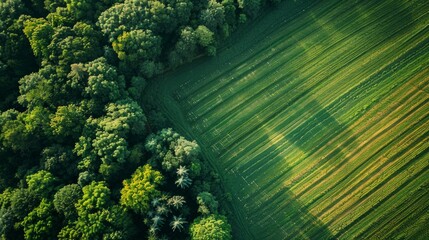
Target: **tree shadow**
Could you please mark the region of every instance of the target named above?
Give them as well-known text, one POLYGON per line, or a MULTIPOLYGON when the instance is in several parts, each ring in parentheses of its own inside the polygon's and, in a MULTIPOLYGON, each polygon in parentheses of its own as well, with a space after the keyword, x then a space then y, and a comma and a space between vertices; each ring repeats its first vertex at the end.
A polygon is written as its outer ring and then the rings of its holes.
MULTIPOLYGON (((232 188, 233 204, 239 208, 242 213, 244 221, 253 239, 334 239, 334 237, 328 228, 318 219, 310 213, 308 209, 299 202, 292 192, 286 187, 282 185, 286 175, 290 174, 290 168, 281 157, 281 153, 282 149, 274 143, 261 153, 256 155, 249 161, 227 172, 227 184, 232 188), (265 152, 274 157, 267 161, 257 161, 265 152)), ((264 142, 270 142, 268 133, 260 140, 264 142)), ((242 235, 237 235, 238 239, 244 239, 242 235)))
POLYGON ((351 148, 356 145, 356 137, 353 136, 346 125, 339 123, 328 110, 333 105, 337 110, 342 99, 338 99, 331 104, 326 109, 315 100, 311 100, 311 101, 288 118, 288 121, 301 121, 303 117, 307 119, 285 135, 288 140, 307 154, 308 156, 313 154, 325 146, 335 137, 341 135, 346 139, 348 139, 346 144, 345 144, 338 150, 342 153, 344 147, 351 148))
MULTIPOLYGON (((240 216, 232 219, 236 239, 335 239, 329 228, 310 212, 312 205, 325 196, 321 193, 309 202, 303 203, 299 201, 300 196, 314 190, 317 184, 322 182, 350 160, 348 154, 358 146, 357 138, 350 130, 347 124, 339 122, 335 116, 336 112, 341 110, 349 101, 340 97, 324 108, 317 100, 308 99, 297 109, 292 109, 293 102, 284 107, 291 113, 285 119, 285 123, 273 128, 273 133, 282 132, 285 138, 278 143, 271 143, 270 132, 258 140, 264 145, 270 144, 264 151, 254 155, 249 159, 228 159, 229 162, 240 161, 231 169, 226 169, 224 174, 227 187, 232 196, 232 203, 238 210, 233 213, 240 216), (313 165, 312 169, 318 169, 331 168, 328 172, 321 176, 316 184, 307 186, 297 195, 284 184, 284 180, 293 175, 297 163, 289 163, 283 156, 287 144, 294 146, 304 154, 307 162, 313 165), (336 145, 331 142, 342 142, 336 145), (339 138, 345 141, 335 141, 339 138), (236 229, 242 226, 246 229, 236 229), (246 235, 246 230, 250 236, 246 235)), ((298 39, 294 48, 299 48, 305 53, 310 49, 319 44, 330 46, 334 44, 333 33, 339 32, 344 35, 334 37, 339 38, 355 37, 354 33, 360 30, 352 27, 344 28, 348 21, 361 28, 372 27, 364 33, 372 36, 360 36, 366 48, 374 47, 405 25, 413 24, 413 17, 408 8, 398 1, 391 1, 383 6, 383 11, 373 10, 382 3, 367 0, 350 2, 350 6, 345 11, 336 15, 344 14, 348 16, 346 22, 341 18, 330 17, 326 19, 326 31, 317 31, 326 36, 315 39, 312 45, 300 45, 298 39), (388 19, 380 18, 380 12, 390 14, 388 19)), ((203 82, 216 81, 224 69, 229 69, 233 72, 242 62, 233 60, 241 53, 249 51, 249 44, 235 44, 237 38, 231 38, 231 43, 226 45, 227 50, 222 52, 216 57, 210 59, 204 58, 198 60, 192 64, 184 66, 179 73, 175 72, 170 74, 188 74, 192 71, 193 78, 188 81, 192 85, 195 77, 203 82), (212 73, 213 66, 217 66, 219 74, 212 73), (214 75, 205 78, 209 74, 214 75), (232 62, 231 66, 226 63, 232 62)), ((242 41, 254 42, 255 36, 262 39, 278 28, 272 27, 265 28, 274 16, 278 16, 276 21, 280 25, 294 19, 286 18, 288 6, 283 2, 277 11, 273 11, 273 16, 265 18, 266 23, 256 24, 238 32, 242 41), (251 34, 244 34, 248 29, 251 34)), ((314 8, 305 8, 306 5, 299 5, 307 11, 296 10, 296 17, 300 14, 312 14, 313 10, 323 1, 319 1, 314 8)), ((311 89, 307 89, 293 101, 303 101, 303 98, 311 98, 311 89)), ((302 180, 315 172, 310 169, 302 173, 296 181, 302 180)), ((359 97, 358 93, 350 92, 349 97, 359 97)), ((345 182, 348 177, 342 177, 337 183, 345 182)), ((249 53, 247 57, 244 62, 254 56, 249 53)), ((335 5, 335 1, 328 1, 329 4, 335 5)), ((315 22, 319 17, 315 14, 314 18, 315 22)), ((309 59, 314 56, 304 56, 309 59)), ((341 197, 331 203, 336 203, 341 197)), ((344 48, 351 49, 352 45, 344 48)), ((358 86, 356 92, 360 91, 358 86)), ((308 3, 312 1, 302 1, 308 3)))
MULTIPOLYGON (((287 159, 284 159, 285 143, 291 144, 299 149, 309 158, 315 158, 322 149, 329 154, 323 159, 314 164, 315 169, 330 167, 334 164, 339 167, 347 162, 346 154, 357 146, 356 137, 349 131, 347 126, 338 122, 328 110, 331 106, 324 108, 315 100, 311 100, 302 108, 296 110, 294 114, 287 117, 286 121, 293 125, 294 122, 302 122, 284 135, 284 139, 276 144, 272 144, 264 150, 255 155, 247 162, 234 169, 230 170, 229 175, 230 186, 234 186, 233 194, 238 206, 242 206, 246 220, 251 226, 251 232, 256 234, 258 239, 335 239, 326 225, 310 213, 309 208, 298 201, 299 197, 283 185, 283 181, 293 174, 294 166, 287 163, 287 159), (329 142, 340 136, 347 140, 340 146, 329 146, 329 142), (330 163, 332 158, 341 160, 338 162, 330 163)), ((259 141, 269 143, 271 137, 267 134, 259 141)), ((309 171, 303 173, 299 178, 303 179, 314 171, 309 171)), ((286 131, 280 124, 273 132, 286 131)), ((301 195, 312 189, 310 185, 299 194, 301 195)), ((320 178, 321 182, 331 174, 326 174, 320 178)), ((339 107, 338 102, 334 101, 331 105, 339 107)), ((321 194, 318 198, 323 197, 321 194)))

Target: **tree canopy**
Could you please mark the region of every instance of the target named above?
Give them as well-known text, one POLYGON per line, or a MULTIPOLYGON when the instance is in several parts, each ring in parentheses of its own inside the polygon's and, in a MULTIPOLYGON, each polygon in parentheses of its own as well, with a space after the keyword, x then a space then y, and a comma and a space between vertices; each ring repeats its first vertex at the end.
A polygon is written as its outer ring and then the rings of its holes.
POLYGON ((225 39, 244 19, 255 17, 266 1, 252 0, 104 0, 100 1, 80 0, 2 0, 0 6, 0 118, 0 239, 132 239, 143 235, 153 239, 171 238, 188 239, 194 233, 189 231, 189 222, 198 227, 204 225, 203 219, 220 212, 222 191, 215 174, 203 159, 199 144, 191 139, 187 139, 172 129, 169 121, 154 103, 160 99, 150 99, 143 94, 145 87, 163 73, 201 56, 214 55, 225 39))
POLYGON ((209 216, 196 219, 190 227, 190 234, 192 240, 228 240, 232 239, 231 231, 231 227, 227 221, 226 217, 221 215, 209 215, 209 216))
POLYGON ((159 171, 153 170, 150 165, 144 165, 136 170, 133 174, 131 179, 123 181, 124 186, 121 191, 121 204, 131 209, 137 213, 141 214, 145 214, 149 210, 150 202, 156 197, 160 196, 161 192, 157 188, 163 181, 163 177, 159 171))

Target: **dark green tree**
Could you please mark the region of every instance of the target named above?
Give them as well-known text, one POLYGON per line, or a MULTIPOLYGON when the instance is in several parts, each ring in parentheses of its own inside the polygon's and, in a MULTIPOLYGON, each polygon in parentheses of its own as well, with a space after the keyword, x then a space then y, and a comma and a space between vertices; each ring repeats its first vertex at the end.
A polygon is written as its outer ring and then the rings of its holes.
POLYGON ((50 146, 43 149, 42 151, 41 164, 42 168, 54 174, 58 178, 62 180, 62 182, 72 182, 76 179, 78 174, 77 169, 77 157, 73 154, 72 147, 65 145, 55 144, 50 146))
POLYGON ((40 200, 39 196, 34 192, 29 189, 23 188, 18 188, 20 189, 15 189, 10 196, 8 207, 15 223, 17 223, 21 222, 24 218, 26 216, 39 204, 40 200))
POLYGON ((44 8, 48 11, 52 13, 53 12, 55 12, 58 7, 65 7, 66 3, 65 4, 65 0, 44 0, 44 8))
POLYGON ((51 115, 50 120, 50 126, 52 130, 52 134, 60 141, 74 141, 81 135, 83 127, 85 123, 86 118, 84 110, 79 106, 75 104, 71 104, 64 106, 59 106, 56 111, 55 114, 51 115))
POLYGON ((117 0, 110 0, 96 1, 96 2, 89 0, 63 0, 65 1, 67 10, 73 15, 74 19, 79 20, 88 20, 92 21, 96 19, 100 14, 103 10, 104 10, 109 6, 116 2, 120 2, 117 0))
POLYGON ((224 6, 220 3, 214 0, 209 0, 207 8, 201 12, 201 20, 202 24, 209 28, 212 32, 218 32, 223 26, 225 22, 225 11, 224 6))
POLYGON ((2 121, 0 138, 2 143, 2 147, 8 149, 25 153, 29 152, 31 147, 35 145, 32 145, 37 143, 28 133, 25 127, 25 124, 19 112, 13 109, 11 109, 6 111, 1 114, 2 121))
POLYGON ((72 28, 63 26, 55 28, 52 38, 47 47, 48 52, 48 56, 47 60, 53 63, 64 67, 67 71, 70 64, 89 61, 101 56, 102 52, 100 34, 96 31, 92 25, 78 21, 72 28))
POLYGON ((78 216, 77 220, 64 227, 58 235, 59 239, 84 239, 88 240, 97 239, 128 239, 132 233, 131 219, 125 210, 119 206, 113 204, 110 190, 104 182, 92 182, 92 183, 82 188, 83 194, 82 198, 75 204, 78 216))
POLYGON ((218 210, 218 206, 219 206, 218 202, 212 194, 208 192, 202 192, 198 194, 197 198, 197 202, 199 206, 197 211, 204 215, 213 214, 217 214, 218 210))
POLYGON ((40 107, 35 107, 34 109, 21 113, 11 110, 2 113, 2 118, 3 118, 0 138, 3 146, 14 151, 25 153, 36 151, 42 147, 45 142, 49 141, 50 134, 48 128, 47 122, 50 113, 44 108, 40 107))
POLYGON ((237 0, 239 9, 242 9, 245 14, 251 18, 255 18, 260 10, 262 4, 260 0, 237 0))
POLYGON ((55 193, 53 203, 56 211, 59 213, 64 215, 66 220, 71 221, 75 220, 77 216, 77 211, 75 207, 75 205, 82 196, 83 194, 82 190, 80 186, 76 184, 71 184, 65 186, 60 189, 55 193))
POLYGON ((191 60, 195 57, 198 51, 198 39, 196 34, 194 30, 190 27, 186 27, 181 30, 181 32, 178 40, 176 43, 174 51, 170 53, 170 59, 169 59, 171 67, 175 67, 185 62, 187 62, 191 60))
POLYGON ((108 179, 109 178, 120 170, 123 165, 125 164, 130 153, 128 149, 127 141, 123 138, 116 134, 102 131, 98 131, 96 135, 97 135, 92 144, 94 153, 96 153, 101 160, 101 164, 99 168, 99 173, 108 179))
POLYGON ((125 90, 125 81, 124 77, 118 74, 116 68, 115 68, 107 63, 106 59, 102 58, 99 58, 85 65, 85 70, 87 73, 87 85, 83 91, 85 96, 90 98, 103 105, 110 102, 114 102, 124 97, 126 93, 125 90))
POLYGON ((147 84, 146 80, 144 78, 140 77, 132 77, 131 81, 131 85, 128 89, 128 92, 131 98, 137 102, 139 102, 138 103, 142 101, 142 94, 147 84))
MULTIPOLYGON (((190 178, 200 175, 201 171, 200 153, 200 149, 198 145, 195 141, 188 141, 170 128, 168 129, 163 129, 156 134, 152 134, 147 138, 145 146, 148 151, 152 152, 156 162, 153 162, 156 166, 159 162, 163 170, 171 173, 172 175, 176 175, 176 171, 181 165, 190 169, 189 174, 190 178)), ((188 179, 181 179, 185 182, 186 183, 188 179)))
POLYGON ((21 0, 5 0, 0 2, 0 85, 0 96, 3 96, 0 100, 0 110, 10 107, 15 99, 18 91, 18 79, 31 72, 37 71, 36 59, 32 56, 32 51, 27 39, 23 31, 24 25, 25 17, 20 18, 21 15, 27 12, 25 7, 21 0))

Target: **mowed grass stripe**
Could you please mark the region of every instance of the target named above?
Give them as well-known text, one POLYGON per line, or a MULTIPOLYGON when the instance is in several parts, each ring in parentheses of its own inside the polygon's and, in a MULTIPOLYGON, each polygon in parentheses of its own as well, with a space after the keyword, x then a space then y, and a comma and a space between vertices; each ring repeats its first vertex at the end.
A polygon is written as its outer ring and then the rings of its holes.
POLYGON ((420 142, 412 142, 418 146, 416 147, 411 147, 398 153, 398 155, 408 162, 391 174, 387 173, 385 175, 381 174, 382 178, 378 179, 368 184, 364 190, 360 191, 358 195, 351 195, 349 199, 345 202, 341 202, 335 207, 334 211, 330 211, 319 218, 323 221, 328 219, 327 223, 334 229, 341 228, 338 226, 346 226, 352 223, 360 215, 357 213, 364 214, 368 214, 372 207, 377 203, 388 196, 389 193, 398 190, 403 182, 413 178, 413 176, 409 176, 407 170, 413 163, 413 167, 417 170, 423 169, 426 171, 428 167, 427 159, 415 158, 409 158, 410 155, 407 156, 405 150, 412 150, 417 152, 425 150, 429 147, 429 143, 421 142, 423 139, 427 139, 429 135, 427 131, 422 137, 418 139, 420 142), (349 214, 355 212, 358 214, 349 214), (337 220, 341 218, 341 222, 337 220))
MULTIPOLYGON (((321 43, 329 40, 331 46, 344 39, 339 39, 336 41, 332 41, 335 36, 328 34, 323 34, 323 38, 320 37, 320 31, 316 31, 319 27, 312 25, 313 29, 301 29, 296 35, 289 33, 290 37, 285 38, 281 31, 279 31, 281 38, 274 43, 268 42, 262 52, 266 52, 265 56, 260 53, 253 55, 257 62, 246 62, 248 69, 243 72, 239 69, 233 69, 234 75, 220 76, 215 83, 224 83, 226 78, 235 79, 239 79, 229 84, 206 87, 206 89, 212 89, 211 94, 203 93, 195 93, 204 95, 204 97, 191 95, 193 96, 185 101, 195 103, 189 106, 194 110, 190 113, 197 117, 201 117, 209 111, 211 116, 217 114, 211 111, 213 107, 220 105, 224 109, 234 110, 227 105, 227 100, 237 100, 236 95, 243 96, 242 92, 247 93, 251 95, 256 92, 246 88, 250 86, 258 91, 270 85, 271 81, 265 77, 274 77, 279 74, 266 74, 268 73, 278 72, 279 68, 294 65, 281 60, 288 59, 294 59, 307 55, 319 56, 326 48, 321 48, 321 43), (302 42, 306 42, 305 51, 302 50, 303 47, 296 48, 295 46, 302 42), (258 81, 259 78, 264 78, 264 81, 258 81), (308 35, 300 36, 303 32, 308 35), (206 97, 210 101, 203 101, 206 97), (275 49, 274 53, 270 50, 275 49), (199 99, 195 101, 193 98, 199 99), (261 70, 254 70, 263 68, 261 70), (220 102, 218 99, 222 99, 220 102)), ((340 14, 328 17, 332 19, 344 17, 347 22, 348 11, 345 7, 340 14)), ((357 28, 358 24, 351 24, 347 26, 346 30, 360 31, 357 28)), ((288 70, 293 72, 299 70, 299 67, 288 70)), ((340 11, 331 11, 330 13, 337 13, 340 11)), ((289 32, 287 28, 283 30, 289 32)), ((303 57, 304 59, 309 57, 303 57)))
MULTIPOLYGON (((298 118, 302 118, 300 117, 304 118, 307 116, 301 114, 305 114, 305 112, 301 112, 303 113, 300 113, 296 115, 297 117, 298 118)), ((247 151, 247 150, 246 148, 244 152, 246 152, 250 154, 250 155, 254 155, 254 152, 251 152, 247 151)), ((240 155, 240 158, 245 159, 247 158, 245 157, 241 157, 240 155)), ((306 109, 306 112, 312 112, 307 110, 309 109, 306 109)), ((303 107, 302 109, 304 109, 303 107)))
MULTIPOLYGON (((352 136, 360 136, 362 143, 357 146, 353 146, 353 150, 348 155, 354 156, 360 154, 365 147, 371 144, 389 129, 390 129, 398 124, 387 124, 388 119, 392 119, 399 123, 403 119, 397 119, 405 117, 414 111, 424 111, 424 109, 420 109, 427 104, 427 95, 425 94, 419 93, 418 89, 414 88, 412 84, 408 84, 407 87, 408 91, 397 91, 399 95, 393 95, 393 99, 397 100, 398 104, 394 103, 390 103, 390 105, 380 105, 377 111, 372 111, 369 116, 362 117, 365 121, 361 122, 361 127, 358 126, 352 127, 358 131, 352 136), (367 120, 376 123, 374 124, 367 124, 367 120), (412 104, 412 102, 417 108, 416 110, 412 104)), ((334 140, 342 143, 347 143, 347 136, 340 136, 334 140)), ((338 184, 331 186, 342 190, 342 184, 338 184)), ((315 201, 311 203, 320 206, 320 203, 315 201)), ((344 144, 339 146, 342 148, 349 146, 344 144)), ((334 142, 334 141, 327 143, 331 146, 334 142)), ((346 177, 350 178, 354 176, 350 174, 346 177)), ((323 153, 323 156, 327 156, 328 153, 323 153)), ((426 82, 428 81, 429 75, 427 75, 426 82)), ((357 174, 362 170, 358 170, 357 174)), ((328 195, 323 198, 328 198, 328 195)), ((295 178, 294 182, 297 182, 295 178)))
MULTIPOLYGON (((190 98, 187 100, 199 101, 203 100, 209 94, 208 92, 225 87, 225 84, 229 84, 234 82, 232 78, 224 78, 223 75, 236 75, 239 73, 250 70, 256 64, 264 61, 264 59, 261 60, 261 56, 268 56, 274 52, 270 51, 278 45, 281 46, 284 41, 284 31, 279 31, 279 27, 284 27, 286 24, 289 34, 293 35, 298 40, 306 37, 311 34, 316 33, 317 27, 310 24, 314 21, 312 19, 308 19, 304 21, 299 22, 293 21, 285 23, 283 21, 265 30, 261 35, 266 35, 263 44, 253 44, 250 49, 244 49, 247 51, 240 52, 239 58, 232 59, 231 61, 237 60, 238 63, 231 64, 226 71, 216 71, 217 75, 216 77, 209 77, 206 75, 199 76, 199 79, 191 79, 180 85, 179 90, 180 98, 190 98), (203 79, 210 80, 210 82, 202 81, 200 80, 203 79)), ((323 16, 326 14, 341 14, 341 12, 332 12, 331 9, 340 6, 339 2, 331 2, 316 9, 318 15, 323 16)), ((343 8, 343 12, 348 9, 343 8)))
MULTIPOLYGON (((385 177, 388 172, 400 167, 400 165, 395 164, 407 164, 402 162, 394 162, 395 159, 390 159, 384 156, 382 152, 377 151, 375 156, 373 156, 373 160, 377 160, 382 162, 379 164, 374 164, 367 167, 370 169, 364 169, 370 172, 369 173, 361 172, 366 173, 359 179, 355 179, 356 185, 350 187, 349 192, 345 192, 348 196, 357 194, 358 192, 363 193, 359 190, 366 187, 366 185, 372 183, 367 181, 372 177, 377 177, 378 180, 383 179, 377 174, 383 174, 385 177)), ((320 215, 324 214, 328 214, 330 210, 335 206, 330 204, 326 208, 320 211, 320 215)), ((335 204, 349 200, 343 196, 335 204)), ((388 143, 390 145, 394 144, 394 141, 388 143)), ((406 143, 404 140, 400 143, 406 143)), ((418 129, 422 131, 422 128, 418 129)), ((383 148, 384 151, 387 148, 383 148)), ((320 210, 316 208, 315 210, 320 210)), ((400 136, 403 137, 405 136, 400 136)), ((319 206, 322 207, 324 206, 319 206)))
MULTIPOLYGON (((350 174, 347 169, 350 168, 352 172, 354 169, 352 168, 354 164, 360 164, 358 163, 351 162, 351 163, 344 167, 348 167, 346 169, 340 170, 341 174, 338 177, 340 180, 342 175, 348 176, 348 174, 350 174)), ((377 150, 369 151, 373 149, 367 149, 369 153, 374 152, 376 152, 379 156, 380 152, 381 151, 377 150)), ((327 185, 329 182, 329 178, 325 179, 323 179, 323 181, 327 181, 327 185)), ((361 171, 363 172, 367 172, 369 170, 365 169, 361 171)), ((374 172, 379 172, 379 170, 382 170, 380 166, 380 168, 376 170, 378 170, 374 172)), ((320 208, 324 206, 321 205, 317 205, 319 209, 320 208)), ((311 193, 308 193, 309 196, 318 196, 316 195, 311 195, 311 193)), ((325 188, 324 191, 321 193, 326 193, 327 190, 325 188)), ((321 210, 321 212, 324 212, 328 209, 323 209, 325 210, 321 210)), ((359 181, 357 185, 362 186, 361 184, 359 181)), ((375 160, 377 159, 372 159, 374 160, 369 162, 372 163, 375 160)), ((363 176, 362 177, 366 175, 367 174, 364 174, 359 176, 363 176)), ((317 189, 313 189, 313 191, 318 191, 317 189)), ((381 147, 379 148, 383 149, 386 147, 381 147)), ((333 174, 329 172, 325 174, 333 174)), ((379 140, 382 142, 384 139, 379 140)), ((362 165, 359 165, 359 167, 362 167, 362 165)), ((357 179, 354 179, 354 181, 357 181, 357 179)), ((333 185, 329 185, 327 186, 331 186, 333 185)), ((350 185, 347 186, 351 187, 350 185)), ((370 159, 368 158, 367 158, 365 159, 370 159)), ((314 186, 315 185, 311 186, 314 187, 314 186)), ((346 187, 345 191, 347 189, 346 187)), ((332 199, 329 200, 332 201, 332 199)), ((365 151, 364 153, 366 153, 365 151)), ((328 189, 329 191, 329 188, 328 189)))
MULTIPOLYGON (((411 215, 403 215, 414 211, 412 218, 416 219, 425 212, 419 212, 421 206, 428 207, 424 205, 409 205, 410 211, 406 211, 402 208, 409 202, 395 198, 399 196, 405 195, 409 196, 412 191, 420 186, 419 183, 423 181, 427 181, 427 176, 429 168, 427 165, 425 167, 414 175, 400 180, 404 182, 396 188, 388 195, 383 198, 378 198, 380 199, 365 202, 372 206, 369 210, 365 212, 354 220, 351 224, 347 224, 345 228, 338 232, 336 236, 343 239, 357 238, 350 229, 357 230, 366 229, 358 224, 360 223, 365 224, 371 224, 373 227, 373 232, 370 233, 370 238, 379 237, 390 239, 394 236, 388 237, 388 234, 381 235, 380 226, 376 225, 377 223, 369 221, 380 216, 379 213, 395 209, 395 213, 400 213, 393 221, 389 223, 390 227, 390 231, 394 226, 400 226, 404 220, 408 220, 411 215), (392 199, 395 200, 394 204, 398 206, 396 208, 387 202, 392 199)), ((347 212, 348 215, 355 215, 356 211, 347 212)), ((428 157, 426 153, 425 157, 428 157)), ((398 176, 399 179, 402 176, 398 176)), ((418 195, 414 196, 418 198, 418 195)), ((415 202, 416 204, 420 202, 415 202)))
POLYGON ((376 192, 372 194, 377 196, 362 202, 359 206, 359 209, 353 208, 349 208, 346 212, 342 217, 341 223, 337 221, 331 225, 333 229, 341 225, 345 227, 339 231, 333 231, 333 233, 338 235, 342 234, 354 226, 355 223, 361 221, 369 215, 373 213, 373 209, 377 208, 383 204, 386 200, 395 195, 405 186, 411 181, 415 178, 421 175, 427 175, 429 168, 426 161, 424 161, 428 159, 422 159, 416 167, 419 171, 415 176, 403 176, 407 174, 406 170, 399 172, 397 174, 394 178, 390 179, 392 185, 384 187, 390 187, 388 191, 383 190, 378 188, 376 192), (357 210, 361 214, 349 214, 357 210), (420 166, 422 169, 420 170, 420 166), (390 192, 390 190, 394 190, 390 192), (424 165, 424 167, 421 166, 424 165))
MULTIPOLYGON (((314 175, 323 176, 329 176, 329 174, 325 175, 314 174, 314 171, 313 173, 314 175)), ((303 189, 302 186, 301 187, 298 183, 296 187, 297 188, 303 189)), ((319 180, 321 179, 315 179, 312 181, 317 182, 321 181, 319 180)), ((310 183, 307 181, 309 180, 304 180, 306 179, 302 180, 307 183, 306 184, 310 183)), ((387 124, 386 126, 386 122, 384 125, 381 125, 385 127, 390 125, 387 124)), ((334 174, 334 172, 329 172, 330 174, 334 174)), ((378 129, 382 126, 377 126, 379 128, 378 129)), ((301 171, 303 170, 299 171, 297 172, 303 172, 301 171)), ((349 154, 351 155, 354 153, 349 154)), ((373 128, 376 129, 377 129, 377 128, 373 128)), ((298 192, 297 194, 299 195, 298 192)))
MULTIPOLYGON (((318 170, 319 169, 315 169, 314 166, 312 170, 316 172, 320 172, 316 170, 318 170)), ((245 170, 244 173, 248 176, 250 176, 247 178, 251 178, 253 177, 249 175, 251 174, 246 174, 245 170)), ((295 180, 291 180, 294 182, 296 182, 296 178, 295 180)), ((298 172, 305 172, 303 171, 295 171, 298 172)), ((260 157, 258 156, 254 157, 256 158, 260 157)), ((289 169, 293 169, 291 166, 289 169)), ((323 191, 321 192, 327 192, 325 191, 327 190, 323 191)), ((259 161, 262 162, 264 163, 264 161, 259 161)), ((301 176, 300 176, 301 178, 303 177, 301 176)), ((332 185, 335 186, 337 185, 332 185)), ((254 162, 256 162, 255 160, 254 162)), ((258 161, 257 163, 259 163, 258 161)), ((328 187, 327 189, 329 189, 328 187)))
POLYGON ((423 232, 424 221, 413 221, 413 219, 428 217, 427 193, 413 190, 428 184, 429 110, 429 2, 421 0, 411 1, 368 1, 356 3, 347 3, 339 0, 313 4, 289 23, 281 15, 264 30, 255 23, 256 32, 269 34, 244 43, 226 50, 214 62, 222 67, 211 66, 201 61, 191 75, 183 72, 174 81, 175 87, 172 92, 185 114, 190 130, 200 144, 208 148, 207 154, 224 178, 239 217, 233 220, 240 222, 240 227, 250 226, 251 236, 236 236, 245 239, 282 239, 369 238, 400 235, 403 231, 411 237, 423 232))
MULTIPOLYGON (((257 68, 260 64, 264 64, 267 62, 280 62, 272 57, 281 53, 284 54, 286 51, 286 54, 292 53, 297 51, 296 44, 301 42, 312 43, 310 44, 306 44, 305 49, 308 51, 314 51, 318 49, 318 51, 311 55, 318 56, 321 52, 323 50, 317 43, 325 41, 327 39, 320 38, 320 31, 316 31, 317 28, 306 30, 302 30, 298 33, 305 32, 309 32, 310 34, 300 38, 300 34, 294 35, 293 33, 286 36, 282 33, 282 38, 275 43, 269 42, 263 45, 268 45, 267 49, 263 49, 263 51, 268 52, 269 57, 265 58, 261 58, 261 54, 257 55, 257 65, 250 63, 245 63, 249 66, 246 74, 252 73, 254 68, 257 68), (271 54, 273 48, 276 49, 275 53, 271 54), (284 48, 288 48, 288 52, 284 48), (277 45, 279 42, 281 46, 277 45)), ((231 92, 230 89, 235 89, 234 86, 228 85, 224 86, 219 86, 206 88, 215 91, 209 94, 201 93, 204 97, 203 98, 195 96, 191 97, 201 100, 205 98, 216 99, 220 96, 225 99, 225 94, 234 95, 234 92, 231 92), (217 95, 214 97, 210 94, 217 95)), ((248 84, 250 84, 246 77, 240 78, 241 71, 238 69, 233 69, 235 74, 233 78, 241 80, 233 81, 234 85, 239 85, 242 81, 248 84)), ((359 29, 354 28, 354 24, 351 24, 345 28, 352 30, 357 31, 359 29)), ((348 8, 342 9, 344 17, 347 17, 348 8)), ((217 83, 223 83, 225 78, 229 78, 227 75, 226 77, 218 79, 217 83)), ((333 19, 336 19, 343 16, 329 16, 333 19)), ((322 34, 327 38, 333 38, 328 34, 322 34)), ((282 59, 288 59, 291 57, 282 55, 282 59)), ((191 104, 192 108, 198 107, 198 104, 191 104)), ((188 98, 187 102, 194 102, 196 101, 188 98)), ((333 45, 337 42, 333 41, 329 42, 333 45)), ((301 55, 305 52, 301 51, 297 52, 301 55)), ((206 109, 205 105, 200 107, 206 109)))
MULTIPOLYGON (((325 200, 329 205, 333 205, 344 197, 346 196, 341 194, 341 192, 354 190, 358 184, 350 185, 350 183, 357 182, 359 178, 366 176, 370 173, 364 170, 365 167, 373 168, 381 164, 383 162, 375 161, 367 161, 359 163, 357 162, 358 166, 350 170, 351 165, 346 167, 351 171, 343 177, 339 178, 338 182, 334 185, 331 185, 322 192, 326 194, 321 194, 306 205, 310 208, 314 207, 321 210, 317 211, 324 212, 325 210, 323 204, 325 200)), ((357 150, 350 154, 351 156, 358 155, 365 150, 364 146, 360 146, 357 150)), ((367 140, 368 144, 373 142, 375 139, 380 137, 381 130, 370 139, 367 140)), ((372 160, 373 156, 367 158, 368 160, 372 160)), ((409 97, 409 94, 404 96, 409 97)), ((390 124, 389 127, 393 127, 390 124)), ((382 140, 378 140, 379 143, 382 140)))
MULTIPOLYGON (((347 216, 347 217, 354 216, 356 212, 351 212, 351 213, 349 212, 347 216)), ((376 201, 373 202, 376 202, 377 204, 381 201, 380 200, 376 201)), ((343 224, 346 225, 344 226, 350 227, 350 225, 343 224)), ((367 203, 371 203, 371 201, 366 201, 368 202, 364 202, 367 203)), ((338 228, 335 230, 340 230, 341 228, 342 227, 338 228)), ((401 173, 405 171, 400 171, 401 173)), ((399 189, 394 190, 396 191, 399 189)), ((372 209, 375 207, 370 208, 372 209)), ((412 179, 412 177, 409 178, 412 179)), ((360 208, 362 208, 361 205, 360 208)), ((334 231, 333 231, 334 233, 336 232, 334 231)), ((394 179, 397 180, 399 179, 394 179)), ((335 217, 334 219, 336 219, 335 217)))
MULTIPOLYGON (((382 129, 387 129, 386 125, 390 127, 388 128, 396 127, 396 125, 394 123, 393 125, 387 124, 385 121, 384 123, 382 122, 383 123, 379 125, 381 126, 376 126, 375 125, 374 130, 370 130, 370 131, 378 133, 380 133, 380 131, 377 132, 377 130, 382 129), (386 128, 384 128, 385 126, 386 128)), ((420 107, 421 108, 421 106, 427 104, 427 100, 425 102, 421 102, 417 103, 420 104, 420 107)), ((353 152, 347 155, 351 155, 351 156, 359 154, 359 152, 353 152)), ((419 111, 426 111, 423 109, 417 109, 419 111)), ((317 181, 321 179, 317 179, 313 182, 319 182, 317 181)), ((371 137, 369 137, 365 139, 371 139, 371 137)), ((303 182, 308 183, 304 179, 303 182)), ((412 107, 411 106, 407 106, 410 107, 412 110, 412 107)), ((332 174, 334 173, 330 172, 328 173, 332 174)), ((348 168, 351 166, 347 165, 348 168)), ((377 137, 379 136, 377 135, 376 135, 377 137)), ((368 148, 367 151, 369 150, 368 148)), ((370 142, 369 140, 368 142, 370 142)), ((320 171, 319 169, 318 171, 320 171)), ((299 188, 298 186, 297 188, 299 188)))
MULTIPOLYGON (((222 136, 222 134, 219 135, 222 136)), ((230 123, 225 123, 228 124, 230 123)), ((268 108, 267 110, 269 110, 268 108)), ((237 131, 239 131, 238 129, 237 131)), ((262 104, 262 106, 263 106, 263 105, 262 104)), ((280 106, 281 106, 281 105, 280 104, 280 106)), ((232 124, 232 123, 231 122, 231 124, 232 124)), ((232 135, 232 134, 231 133, 231 135, 232 135)), ((235 140, 235 142, 236 142, 236 141, 235 140)))
POLYGON ((261 105, 263 105, 262 103, 261 105))
POLYGON ((380 207, 374 210, 375 214, 371 214, 371 216, 360 222, 353 228, 346 232, 342 237, 346 238, 350 238, 352 237, 362 239, 367 239, 371 237, 378 237, 387 236, 392 230, 392 226, 399 226, 409 218, 412 214, 416 213, 418 214, 417 218, 418 218, 425 214, 424 209, 428 207, 425 203, 429 200, 429 190, 423 187, 429 183, 427 176, 428 175, 422 174, 417 178, 415 178, 412 182, 402 189, 400 193, 394 195, 386 201, 384 209, 380 207))

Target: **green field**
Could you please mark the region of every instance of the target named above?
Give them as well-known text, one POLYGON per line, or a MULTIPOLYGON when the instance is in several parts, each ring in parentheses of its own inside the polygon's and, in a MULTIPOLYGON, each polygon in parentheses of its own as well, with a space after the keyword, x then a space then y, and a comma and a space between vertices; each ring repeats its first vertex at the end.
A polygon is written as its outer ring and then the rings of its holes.
POLYGON ((349 239, 388 238, 429 239, 429 1, 425 0, 333 1, 314 2, 287 1, 237 32, 225 48, 216 57, 201 59, 167 75, 148 89, 156 95, 164 112, 168 114, 178 129, 196 139, 202 147, 206 157, 221 174, 226 190, 232 194, 233 227, 236 239, 319 239, 332 238, 349 239))

